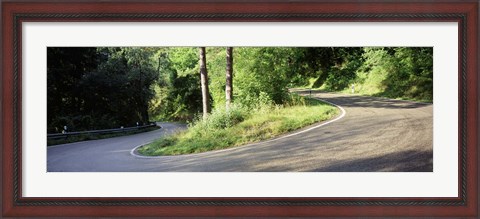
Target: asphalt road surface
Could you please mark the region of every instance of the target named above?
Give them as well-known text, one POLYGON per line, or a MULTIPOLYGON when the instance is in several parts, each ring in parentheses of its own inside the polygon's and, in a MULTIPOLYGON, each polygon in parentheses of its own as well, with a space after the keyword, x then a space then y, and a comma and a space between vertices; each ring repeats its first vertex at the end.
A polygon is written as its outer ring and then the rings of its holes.
MULTIPOLYGON (((148 172, 167 171, 198 172, 251 172, 255 171, 270 172, 308 171, 325 172, 371 172, 382 171, 405 172, 433 172, 433 105, 429 104, 344 94, 314 92, 311 96, 336 104, 344 109, 345 114, 334 121, 319 127, 320 123, 305 128, 292 134, 285 135, 275 139, 228 149, 197 154, 148 158, 134 155, 133 148, 179 129, 184 129, 185 125, 170 123, 159 123, 163 129, 134 135, 47 147, 47 172, 148 172)), ((309 91, 297 91, 307 95, 309 91)))

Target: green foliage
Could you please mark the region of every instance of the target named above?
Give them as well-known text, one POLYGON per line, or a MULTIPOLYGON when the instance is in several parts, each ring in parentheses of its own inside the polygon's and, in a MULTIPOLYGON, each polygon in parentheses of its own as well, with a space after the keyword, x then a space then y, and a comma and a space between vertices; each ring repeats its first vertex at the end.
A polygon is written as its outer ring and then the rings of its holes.
MULTIPOLYGON (((66 125, 73 131, 129 126, 154 120, 169 120, 192 121, 202 108, 199 68, 198 48, 186 47, 164 48, 143 47, 119 48, 71 48, 49 47, 47 51, 47 128, 49 133, 62 131, 62 127, 66 125)), ((425 47, 303 47, 239 47, 233 49, 233 100, 235 106, 247 111, 252 110, 268 112, 276 108, 299 104, 300 99, 290 96, 287 88, 308 86, 333 91, 350 92, 351 85, 355 85, 355 93, 431 101, 433 97, 433 48, 425 47)), ((224 109, 225 97, 226 47, 208 47, 206 54, 209 75, 210 103, 215 108, 210 120, 219 119, 214 123, 222 127, 221 120, 230 121, 230 117, 224 109)))
POLYGON ((168 110, 171 110, 169 115, 170 119, 179 120, 188 120, 192 119, 192 115, 201 111, 202 104, 201 99, 200 81, 198 76, 189 74, 189 75, 179 77, 174 80, 173 85, 173 89, 170 90, 168 94, 171 99, 167 99, 170 101, 171 105, 164 107, 168 110))
POLYGON ((190 124, 190 131, 193 136, 201 136, 206 135, 211 132, 220 129, 229 128, 243 121, 249 114, 247 109, 237 104, 232 104, 228 110, 224 107, 220 107, 215 109, 206 119, 199 117, 194 122, 190 124))
POLYGON ((355 92, 361 94, 374 95, 382 92, 385 90, 385 86, 383 83, 388 73, 394 70, 394 66, 393 65, 394 61, 388 51, 382 48, 365 48, 363 54, 364 62, 357 72, 357 78, 355 82, 355 92))
MULTIPOLYGON (((207 62, 207 66, 209 77, 209 85, 210 93, 212 97, 213 104, 213 108, 225 106, 225 96, 226 74, 226 47, 207 47, 206 55, 207 62)), ((234 75, 234 82, 236 78, 234 75)))
POLYGON ((116 128, 122 126, 134 126, 137 122, 141 124, 149 122, 148 111, 148 102, 154 96, 150 85, 157 80, 157 75, 150 61, 154 51, 150 48, 58 48, 52 47, 47 49, 48 55, 47 67, 48 87, 47 132, 61 132, 64 125, 68 126, 69 131, 75 131, 110 128, 116 128))
POLYGON ((192 120, 196 114, 202 110, 202 101, 200 83, 198 59, 197 49, 193 48, 185 48, 164 48, 157 54, 158 74, 161 79, 155 87, 155 97, 151 102, 149 111, 150 115, 157 120, 164 120, 187 121, 192 120))
POLYGON ((334 51, 341 56, 336 60, 336 65, 329 67, 330 70, 325 82, 325 87, 329 90, 337 91, 342 90, 349 87, 350 84, 356 79, 357 75, 356 73, 363 63, 362 55, 357 48, 336 48, 334 51))
POLYGON ((393 96, 412 98, 427 100, 432 100, 433 96, 433 48, 424 48, 413 47, 409 48, 395 48, 396 69, 399 70, 394 74, 389 74, 384 82, 387 89, 396 87, 395 83, 391 83, 396 80, 403 80, 401 88, 394 89, 392 93, 393 96))
POLYGON ((175 47, 173 48, 169 48, 169 59, 172 65, 172 68, 175 69, 180 76, 184 76, 189 74, 192 75, 198 74, 199 70, 199 67, 198 52, 197 48, 183 47, 175 47))
POLYGON ((79 85, 79 83, 83 76, 84 72, 91 71, 96 68, 99 56, 96 52, 96 48, 80 47, 67 49, 63 48, 47 47, 47 103, 47 132, 59 132, 64 125, 72 126, 73 122, 70 118, 75 116, 78 109, 82 107, 82 99, 86 96, 79 85))
POLYGON ((300 64, 295 61, 302 53, 294 48, 237 48, 234 52, 234 72, 236 75, 234 81, 234 90, 236 98, 244 105, 251 106, 255 104, 260 95, 268 96, 262 99, 267 99, 272 101, 276 104, 283 104, 288 96, 287 87, 295 83, 297 72, 300 68, 300 64))
POLYGON ((364 94, 390 97, 393 98, 402 98, 427 101, 432 101, 433 97, 433 48, 405 47, 397 48, 365 48, 363 56, 365 61, 357 72, 356 86, 356 92, 364 94))
POLYGON ((340 90, 347 86, 351 81, 357 68, 360 65, 361 59, 362 48, 358 47, 315 47, 313 48, 305 48, 305 58, 304 60, 307 72, 310 72, 304 75, 310 77, 314 77, 316 78, 311 88, 318 88, 323 86, 332 90, 340 90))

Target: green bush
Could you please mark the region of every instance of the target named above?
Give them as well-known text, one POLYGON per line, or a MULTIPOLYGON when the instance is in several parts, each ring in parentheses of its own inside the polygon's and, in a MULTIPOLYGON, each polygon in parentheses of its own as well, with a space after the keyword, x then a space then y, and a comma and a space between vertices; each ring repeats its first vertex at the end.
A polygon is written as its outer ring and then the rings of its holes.
POLYGON ((190 129, 192 130, 192 134, 196 136, 203 136, 216 130, 221 129, 228 128, 233 126, 245 120, 248 115, 248 110, 240 105, 236 104, 232 104, 229 109, 222 107, 216 109, 204 120, 200 115, 194 122, 190 124, 190 129))
POLYGON ((297 94, 293 93, 291 94, 290 94, 286 101, 284 105, 287 106, 305 106, 309 103, 306 98, 297 94))

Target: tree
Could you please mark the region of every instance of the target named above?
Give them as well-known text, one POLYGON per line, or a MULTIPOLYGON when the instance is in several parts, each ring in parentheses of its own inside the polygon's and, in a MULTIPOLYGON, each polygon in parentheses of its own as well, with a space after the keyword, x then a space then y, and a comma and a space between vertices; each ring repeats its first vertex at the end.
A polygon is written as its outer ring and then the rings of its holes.
POLYGON ((254 107, 259 104, 263 104, 259 99, 261 95, 265 103, 283 104, 288 98, 288 87, 291 81, 295 77, 291 76, 296 73, 295 67, 292 56, 294 53, 295 48, 291 48, 281 47, 277 48, 273 47, 259 47, 257 48, 236 48, 235 55, 235 78, 236 102, 249 107, 254 107))
POLYGON ((203 114, 203 118, 205 119, 210 111, 209 99, 208 78, 208 74, 206 64, 206 60, 205 47, 200 47, 199 52, 200 50, 199 56, 200 54, 200 72, 201 78, 202 98, 203 114))
POLYGON ((128 77, 130 78, 133 91, 132 95, 133 95, 135 99, 134 104, 137 113, 142 123, 149 123, 148 106, 149 100, 153 97, 153 93, 150 87, 158 78, 158 73, 154 69, 153 62, 153 58, 154 52, 152 48, 144 47, 146 48, 122 48, 123 54, 127 61, 128 73, 128 77))
POLYGON ((47 47, 47 125, 47 133, 60 132, 66 124, 71 129, 74 125, 73 118, 77 116, 79 111, 84 111, 84 99, 86 95, 79 83, 86 73, 92 71, 97 67, 99 56, 96 52, 96 48, 86 47, 47 47))
POLYGON ((226 50, 226 84, 225 88, 226 100, 226 106, 227 110, 229 108, 233 98, 233 85, 232 87, 233 79, 233 67, 232 69, 233 61, 233 57, 232 52, 233 48, 231 47, 227 47, 226 50))
MULTIPOLYGON (((150 103, 150 116, 156 120, 173 121, 192 121, 196 115, 202 112, 202 101, 201 78, 199 74, 200 69, 199 54, 198 48, 192 47, 176 47, 174 48, 159 48, 154 59, 156 63, 159 76, 158 83, 154 85, 155 92, 155 96, 150 103)), ((212 88, 211 79, 212 75, 208 74, 209 90, 210 95, 212 88)), ((210 65, 207 68, 211 74, 210 65)), ((208 103, 212 103, 211 97, 208 103)), ((210 54, 207 58, 212 58, 210 54)), ((208 47, 206 52, 208 54, 208 47)))
POLYGON ((158 74, 153 66, 153 56, 155 48, 96 48, 70 47, 50 47, 47 51, 47 75, 48 85, 47 94, 48 102, 47 106, 48 122, 47 129, 48 133, 60 132, 66 125, 70 131, 79 131, 96 129, 115 128, 122 126, 134 126, 137 122, 144 123, 149 122, 148 109, 149 103, 153 96, 151 85, 158 79, 158 74))

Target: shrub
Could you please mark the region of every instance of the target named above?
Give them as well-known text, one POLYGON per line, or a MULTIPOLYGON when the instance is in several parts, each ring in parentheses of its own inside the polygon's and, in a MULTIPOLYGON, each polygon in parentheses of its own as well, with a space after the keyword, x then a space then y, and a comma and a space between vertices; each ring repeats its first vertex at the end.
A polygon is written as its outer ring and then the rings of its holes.
POLYGON ((297 94, 293 93, 288 96, 288 97, 285 104, 283 105, 288 106, 306 106, 307 104, 306 98, 297 94))
POLYGON ((190 125, 191 133, 195 136, 204 136, 211 132, 214 132, 215 130, 227 128, 231 127, 245 120, 245 119, 249 114, 247 109, 241 105, 236 104, 232 104, 228 110, 223 107, 215 109, 205 120, 200 116, 192 123, 190 125))

